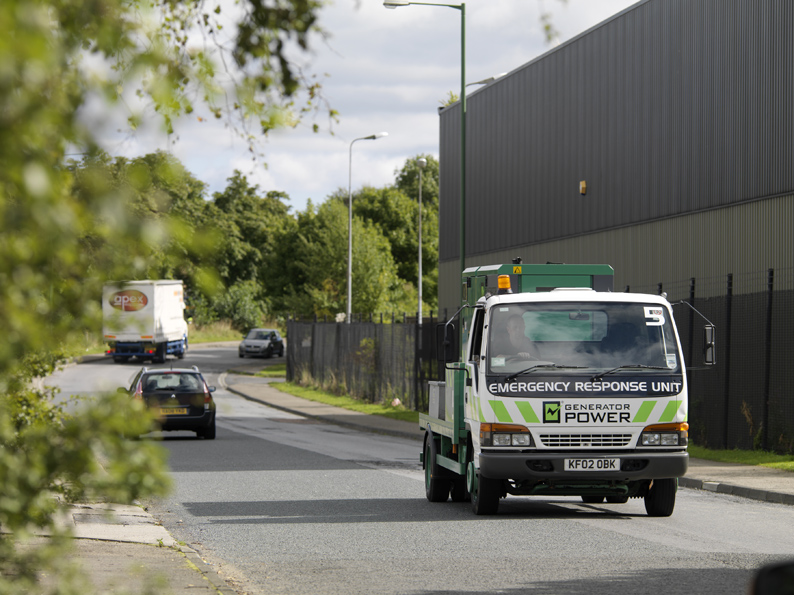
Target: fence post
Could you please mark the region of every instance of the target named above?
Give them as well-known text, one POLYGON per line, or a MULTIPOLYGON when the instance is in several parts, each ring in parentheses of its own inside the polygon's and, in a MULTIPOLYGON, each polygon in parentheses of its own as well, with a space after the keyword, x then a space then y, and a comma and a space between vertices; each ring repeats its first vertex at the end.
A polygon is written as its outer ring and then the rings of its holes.
POLYGON ((732 316, 733 280, 733 273, 727 275, 726 312, 726 322, 725 326, 726 330, 724 339, 726 347, 725 358, 724 387, 724 425, 723 448, 728 450, 729 420, 729 407, 730 401, 729 397, 730 377, 731 328, 732 316))
POLYGON ((762 449, 768 451, 769 423, 770 378, 771 374, 773 307, 774 275, 774 268, 768 269, 767 286, 767 302, 765 344, 765 380, 763 412, 762 449))

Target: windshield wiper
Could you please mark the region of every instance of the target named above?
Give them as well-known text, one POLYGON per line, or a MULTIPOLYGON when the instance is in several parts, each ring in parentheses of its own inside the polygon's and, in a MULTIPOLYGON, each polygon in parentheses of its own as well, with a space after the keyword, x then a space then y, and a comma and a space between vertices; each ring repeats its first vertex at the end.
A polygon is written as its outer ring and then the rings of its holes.
POLYGON ((510 381, 523 374, 530 373, 538 369, 543 368, 568 369, 578 369, 585 368, 585 366, 577 366, 554 364, 539 364, 514 373, 506 377, 505 381, 510 381))
POLYGON ((600 373, 593 376, 590 381, 593 382, 602 378, 607 375, 611 374, 616 371, 623 369, 633 369, 637 368, 641 369, 670 370, 669 368, 660 366, 652 366, 640 364, 631 364, 629 365, 622 365, 600 373))

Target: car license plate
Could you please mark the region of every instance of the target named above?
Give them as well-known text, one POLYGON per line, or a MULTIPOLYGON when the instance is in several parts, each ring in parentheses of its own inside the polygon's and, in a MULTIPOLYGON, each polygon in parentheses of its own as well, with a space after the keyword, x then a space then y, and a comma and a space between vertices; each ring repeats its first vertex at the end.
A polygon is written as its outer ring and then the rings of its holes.
POLYGON ((588 458, 586 459, 564 459, 564 471, 620 471, 620 458, 588 458))
POLYGON ((187 408, 160 408, 160 415, 187 415, 187 408))

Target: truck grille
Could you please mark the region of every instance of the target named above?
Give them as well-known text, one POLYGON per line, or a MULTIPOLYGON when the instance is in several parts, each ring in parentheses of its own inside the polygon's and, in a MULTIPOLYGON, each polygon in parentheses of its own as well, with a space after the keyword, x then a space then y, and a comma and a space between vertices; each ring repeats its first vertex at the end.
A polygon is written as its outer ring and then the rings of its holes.
POLYGON ((610 447, 623 447, 628 445, 632 438, 632 434, 540 434, 540 440, 543 446, 552 448, 565 447, 583 447, 587 448, 610 447))

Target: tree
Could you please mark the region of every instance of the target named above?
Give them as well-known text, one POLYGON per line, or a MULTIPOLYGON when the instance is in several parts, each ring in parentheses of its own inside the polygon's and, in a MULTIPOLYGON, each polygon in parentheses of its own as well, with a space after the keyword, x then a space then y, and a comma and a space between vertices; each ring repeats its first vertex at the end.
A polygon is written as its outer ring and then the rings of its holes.
MULTIPOLYGON (((316 209, 310 202, 305 211, 298 214, 293 239, 283 247, 289 251, 289 258, 282 263, 287 267, 283 277, 288 280, 278 304, 286 311, 304 315, 333 316, 346 311, 347 283, 348 208, 341 200, 331 198, 316 209)), ((353 223, 353 313, 392 312, 395 305, 391 298, 400 285, 388 241, 374 225, 356 216, 353 223)))
POLYGON ((213 203, 219 213, 224 232, 219 265, 224 282, 229 286, 242 281, 258 281, 267 262, 271 262, 277 244, 278 232, 284 225, 289 216, 290 207, 283 202, 286 197, 285 193, 269 192, 262 196, 257 185, 251 186, 246 177, 236 170, 224 191, 214 194, 213 203))
MULTIPOLYGON (((119 104, 120 97, 135 86, 169 130, 175 117, 194 110, 194 96, 206 102, 216 117, 227 117, 248 139, 281 123, 292 122, 319 100, 318 87, 292 67, 287 55, 296 47, 306 49, 315 31, 320 0, 243 0, 235 32, 237 36, 226 55, 237 70, 225 73, 211 52, 224 49, 215 13, 205 12, 203 2, 167 0, 3 0, 0 10, 5 36, 0 46, 0 259, 0 486, 0 592, 32 592, 37 571, 47 570, 63 557, 64 536, 55 529, 54 519, 59 506, 76 499, 101 497, 120 502, 161 493, 167 484, 164 457, 146 443, 122 440, 122 433, 140 431, 149 420, 139 406, 117 394, 86 404, 75 416, 52 404, 52 391, 31 390, 30 379, 50 373, 69 346, 99 324, 101 285, 105 279, 124 279, 154 271, 158 262, 173 266, 196 254, 198 234, 191 234, 185 224, 196 207, 197 187, 184 186, 170 197, 172 209, 184 218, 163 211, 160 192, 147 193, 147 184, 136 185, 137 172, 159 170, 158 159, 140 164, 115 163, 100 155, 92 127, 84 125, 88 98, 119 104), (44 548, 25 542, 31 528, 55 530, 55 538, 44 548), (88 157, 82 172, 65 165, 67 152, 88 157), (95 454, 105 457, 105 474, 97 464, 95 454), (199 37, 207 43, 198 49, 192 41, 199 37), (304 92, 308 102, 300 108, 299 96, 304 92)), ((69 585, 56 579, 56 589, 67 593, 69 585)), ((142 115, 133 112, 129 121, 134 128, 142 115)))

